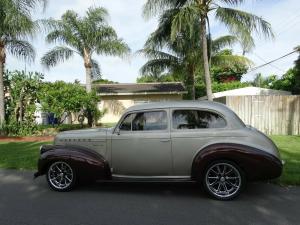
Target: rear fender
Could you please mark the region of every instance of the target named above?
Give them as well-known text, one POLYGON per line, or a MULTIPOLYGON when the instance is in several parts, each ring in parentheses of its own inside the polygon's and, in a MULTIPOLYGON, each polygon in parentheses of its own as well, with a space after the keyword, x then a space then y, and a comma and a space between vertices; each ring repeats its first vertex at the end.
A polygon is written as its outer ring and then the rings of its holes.
POLYGON ((271 179, 276 178, 280 176, 282 172, 282 164, 280 160, 274 156, 264 151, 248 146, 239 144, 223 143, 219 143, 217 144, 213 144, 206 147, 198 152, 193 161, 192 168, 192 178, 198 180, 203 178, 206 168, 213 162, 219 160, 227 160, 231 161, 235 163, 242 169, 246 176, 247 180, 260 180, 271 179))

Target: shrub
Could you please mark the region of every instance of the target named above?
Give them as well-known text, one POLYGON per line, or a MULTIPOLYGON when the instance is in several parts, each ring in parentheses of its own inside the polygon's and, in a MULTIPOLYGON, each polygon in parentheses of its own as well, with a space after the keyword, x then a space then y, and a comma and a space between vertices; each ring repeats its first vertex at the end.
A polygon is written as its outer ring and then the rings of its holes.
MULTIPOLYGON (((212 85, 212 89, 213 93, 225 91, 230 90, 247 87, 251 86, 250 84, 246 82, 244 83, 239 82, 221 83, 214 82, 212 85)), ((200 98, 201 97, 206 96, 206 88, 204 83, 200 83, 195 86, 196 90, 196 98, 200 98)))

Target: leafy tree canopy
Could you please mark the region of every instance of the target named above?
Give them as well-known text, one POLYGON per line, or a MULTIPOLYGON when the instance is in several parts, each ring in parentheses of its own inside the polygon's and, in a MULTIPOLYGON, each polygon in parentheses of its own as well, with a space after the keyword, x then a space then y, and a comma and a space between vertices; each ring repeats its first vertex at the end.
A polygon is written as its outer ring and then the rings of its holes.
POLYGON ((57 118, 58 118, 60 123, 64 120, 66 115, 70 115, 72 113, 78 113, 83 109, 87 109, 91 111, 95 116, 97 112, 98 114, 97 105, 99 101, 98 97, 95 92, 87 93, 84 88, 84 87, 79 84, 73 83, 68 83, 61 81, 57 81, 53 83, 44 83, 40 92, 39 95, 40 102, 42 106, 42 110, 46 112, 50 112, 54 113, 57 118))

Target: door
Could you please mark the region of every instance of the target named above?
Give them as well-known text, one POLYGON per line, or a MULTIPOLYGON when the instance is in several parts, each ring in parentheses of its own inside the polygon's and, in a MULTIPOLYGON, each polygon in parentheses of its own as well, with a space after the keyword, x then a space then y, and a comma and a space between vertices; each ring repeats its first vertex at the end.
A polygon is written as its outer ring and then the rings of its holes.
POLYGON ((192 163, 197 152, 205 146, 220 140, 224 141, 232 134, 228 130, 226 121, 223 116, 215 112, 203 109, 172 109, 172 115, 171 136, 172 142, 173 164, 173 172, 175 176, 190 176, 191 174, 192 163))
POLYGON ((113 175, 120 176, 137 176, 146 177, 167 176, 172 175, 171 141, 170 137, 169 120, 168 118, 169 110, 156 110, 154 111, 143 111, 132 113, 125 115, 123 120, 112 136, 112 159, 113 175))

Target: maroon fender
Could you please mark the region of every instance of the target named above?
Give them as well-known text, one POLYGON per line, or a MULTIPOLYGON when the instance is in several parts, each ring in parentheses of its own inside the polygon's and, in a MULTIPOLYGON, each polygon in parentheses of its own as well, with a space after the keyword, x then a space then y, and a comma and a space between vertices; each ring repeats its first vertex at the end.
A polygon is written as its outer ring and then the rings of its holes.
POLYGON ((70 164, 75 171, 77 176, 78 176, 79 180, 104 180, 111 179, 110 167, 108 163, 101 155, 94 151, 87 148, 76 146, 64 146, 46 145, 41 147, 41 154, 40 158, 38 162, 38 171, 35 175, 35 177, 46 174, 48 168, 52 162, 59 161, 64 161, 70 164))
POLYGON ((258 149, 251 147, 243 145, 237 144, 223 143, 218 144, 214 144, 206 147, 199 152, 196 156, 193 162, 192 169, 192 177, 195 179, 201 179, 204 175, 204 173, 207 168, 213 161, 220 160, 227 160, 231 161, 235 163, 242 169, 245 174, 247 179, 251 181, 258 180, 272 179, 276 178, 280 176, 282 172, 282 164, 280 160, 274 156, 268 153, 258 149))

